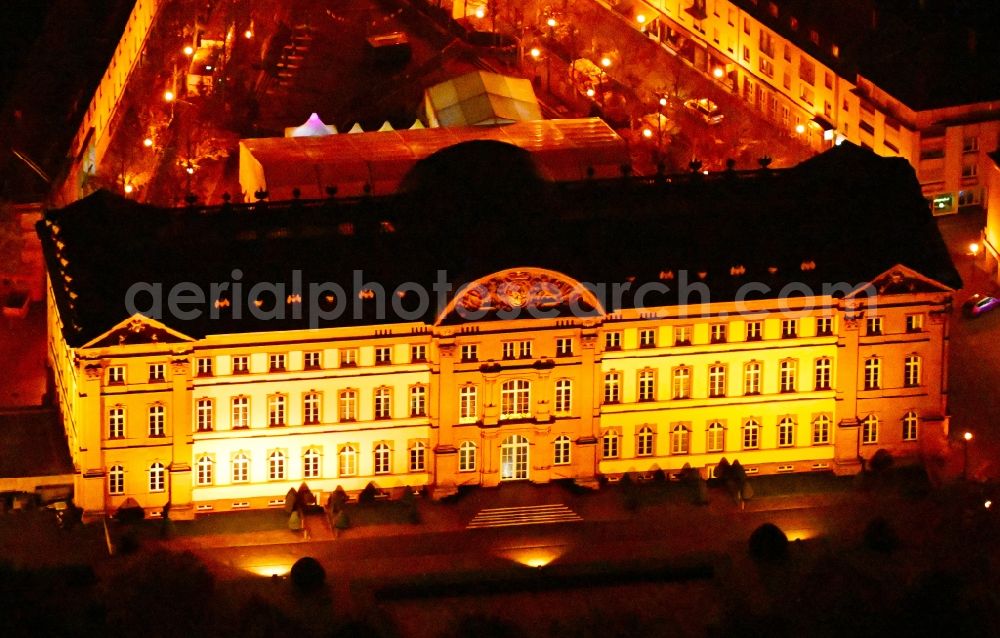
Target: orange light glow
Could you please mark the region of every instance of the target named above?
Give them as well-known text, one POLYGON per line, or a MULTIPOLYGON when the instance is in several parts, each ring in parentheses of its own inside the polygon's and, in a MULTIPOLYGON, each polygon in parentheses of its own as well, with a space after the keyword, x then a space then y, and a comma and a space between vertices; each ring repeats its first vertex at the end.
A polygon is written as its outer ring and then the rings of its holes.
POLYGON ((978 243, 973 242, 969 244, 969 251, 973 256, 977 255, 980 249, 980 247, 978 243))
POLYGON ((130 194, 134 191, 134 187, 132 184, 128 183, 124 185, 124 191, 126 194, 130 194))
POLYGON ((482 19, 485 15, 485 11, 483 7, 478 7, 475 12, 476 19, 477 18, 482 19))
POLYGON ((798 124, 795 126, 795 130, 797 134, 804 134, 804 133, 806 129, 804 125, 802 124, 798 124))
POLYGON ((644 128, 642 132, 642 134, 646 139, 651 138, 653 134, 652 130, 648 128, 644 128))
POLYGON ((721 79, 724 75, 724 70, 720 67, 715 67, 712 72, 714 77, 717 79, 721 79))
POLYGON ((148 137, 143 140, 143 143, 144 147, 149 148, 153 146, 153 139, 148 137))
POLYGON ((603 56, 600 62, 602 67, 607 68, 611 66, 612 62, 612 61, 609 57, 605 56, 604 58, 603 56))
POLYGON ((547 26, 551 27, 549 28, 555 28, 553 27, 557 26, 557 21, 553 18, 549 17, 547 21, 547 26))
POLYGON ((973 439, 973 435, 971 432, 967 431, 963 433, 963 439, 966 441, 970 441, 973 439))
POLYGON ((538 59, 540 55, 540 50, 537 48, 532 48, 530 51, 531 58, 538 59))
POLYGON ((163 95, 165 101, 170 102, 171 102, 175 99, 175 95, 173 91, 169 90, 166 90, 163 95))
POLYGON ((529 567, 537 568, 541 568, 551 563, 565 553, 565 547, 561 546, 542 546, 538 547, 518 547, 499 550, 498 555, 529 567))
POLYGON ((252 39, 253 35, 253 34, 252 30, 248 29, 244 32, 244 37, 247 39, 252 39))
POLYGON ((636 17, 636 21, 641 25, 645 23, 646 21, 646 16, 642 14, 638 14, 636 17))
POLYGON ((184 47, 183 51, 186 56, 190 56, 194 54, 194 50, 192 46, 189 45, 184 47))

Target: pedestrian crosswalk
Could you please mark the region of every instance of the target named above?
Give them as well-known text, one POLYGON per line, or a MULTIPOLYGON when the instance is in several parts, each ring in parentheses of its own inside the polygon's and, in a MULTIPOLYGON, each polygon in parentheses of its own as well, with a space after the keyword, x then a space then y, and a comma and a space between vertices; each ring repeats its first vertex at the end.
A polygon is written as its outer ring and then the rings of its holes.
POLYGON ((582 521, 581 517, 564 504, 551 504, 545 505, 482 509, 467 525, 467 529, 505 527, 525 525, 573 522, 582 521))

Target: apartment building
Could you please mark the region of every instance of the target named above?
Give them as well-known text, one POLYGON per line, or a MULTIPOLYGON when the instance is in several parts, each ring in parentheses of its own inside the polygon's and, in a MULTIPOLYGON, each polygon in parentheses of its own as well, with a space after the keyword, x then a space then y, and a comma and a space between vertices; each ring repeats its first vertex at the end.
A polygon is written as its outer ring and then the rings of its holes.
MULTIPOLYGON (((738 460, 752 473, 828 471, 854 473, 880 448, 909 459, 935 455, 948 431, 946 350, 952 291, 961 284, 907 164, 846 144, 788 170, 552 184, 517 175, 493 143, 462 152, 486 154, 504 180, 531 194, 523 199, 455 190, 433 183, 421 194, 172 210, 147 207, 101 192, 48 215, 39 226, 48 266, 49 353, 57 396, 77 473, 76 500, 92 518, 134 502, 155 516, 169 501, 173 515, 281 505, 287 489, 305 484, 321 497, 338 487, 356 493, 370 483, 391 494, 409 486, 441 497, 465 486, 565 479, 596 487, 602 479, 695 467, 708 476, 720 459, 738 460)), ((476 164, 459 155, 454 169, 476 164)))
POLYGON ((996 149, 1000 140, 1000 87, 994 72, 999 56, 990 36, 989 15, 983 22, 935 2, 913 3, 912 7, 869 0, 824 3, 801 0, 652 0, 631 5, 628 11, 635 25, 738 94, 784 132, 802 137, 817 151, 846 140, 883 155, 905 157, 917 171, 923 194, 936 214, 954 213, 964 206, 983 205, 988 197, 982 177, 988 169, 987 153, 996 149))

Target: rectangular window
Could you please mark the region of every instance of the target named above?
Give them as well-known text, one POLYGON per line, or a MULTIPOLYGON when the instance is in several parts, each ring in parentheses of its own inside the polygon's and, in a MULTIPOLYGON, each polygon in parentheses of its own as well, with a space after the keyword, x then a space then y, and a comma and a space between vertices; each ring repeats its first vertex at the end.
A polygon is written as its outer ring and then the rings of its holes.
POLYGON ((165 435, 165 407, 161 405, 151 405, 148 411, 148 435, 151 437, 161 437, 165 435))
POLYGON ((744 426, 743 435, 743 449, 757 449, 759 445, 759 426, 755 421, 750 421, 744 426))
POLYGON ((655 400, 655 370, 643 370, 638 373, 638 401, 651 401, 655 400))
POLYGON ((125 434, 125 408, 121 406, 117 406, 109 409, 108 421, 109 427, 109 438, 114 439, 124 438, 125 434))
POLYGON ((862 444, 877 444, 878 440, 878 418, 873 415, 870 415, 862 421, 862 444))
POLYGON ((730 26, 735 26, 736 22, 736 8, 729 6, 727 14, 727 24, 730 26))
POLYGON ((530 418, 530 382, 522 379, 516 379, 505 382, 501 387, 501 402, 500 419, 530 418))
POLYGON ((478 346, 474 344, 461 345, 461 362, 474 362, 478 360, 478 346))
POLYGON ((214 429, 213 404, 212 399, 207 398, 197 399, 196 406, 196 425, 199 432, 211 431, 214 429))
MULTIPOLYGON (((865 120, 860 118, 858 125, 859 129, 869 134, 870 135, 874 135, 875 130, 873 125, 865 120)), ((920 159, 926 159, 922 154, 920 159)))
POLYGON ((672 397, 675 399, 685 399, 690 398, 690 368, 686 367, 678 367, 673 370, 672 377, 672 397))
POLYGON ((691 338, 692 330, 691 326, 675 326, 674 331, 674 346, 687 346, 691 345, 691 338))
POLYGON ((411 417, 421 417, 426 416, 427 387, 423 385, 410 386, 409 393, 409 413, 411 417))
POLYGON ((340 367, 353 367, 357 366, 358 358, 358 350, 355 348, 344 348, 340 350, 340 367))
POLYGON ((783 58, 785 62, 792 62, 792 46, 787 43, 783 45, 783 58))
POLYGON ((604 375, 604 404, 616 404, 620 402, 621 386, 621 372, 609 372, 604 375))
POLYGON ((340 421, 355 421, 357 418, 357 392, 354 390, 344 390, 338 395, 339 403, 338 413, 340 421))
POLYGON ((108 385, 119 385, 125 383, 125 366, 110 366, 108 369, 108 385))
POLYGON ((762 28, 759 33, 759 52, 769 58, 774 58, 774 39, 772 34, 768 31, 762 28))
POLYGON ((795 424, 791 419, 786 417, 781 420, 778 425, 778 443, 779 447, 789 447, 794 445, 794 436, 795 424))
POLYGON ((284 426, 286 422, 286 412, 287 396, 279 394, 277 395, 272 395, 268 397, 268 425, 272 427, 277 426, 284 426))
POLYGON ((832 360, 827 357, 823 357, 816 360, 815 367, 815 390, 827 390, 831 389, 832 369, 832 360))
POLYGON ((818 317, 816 320, 816 332, 817 336, 831 336, 833 333, 833 317, 818 317))
POLYGON ((824 75, 824 85, 826 89, 833 90, 833 74, 827 70, 824 75))
POLYGON ((618 458, 619 454, 619 436, 613 432, 607 432, 602 439, 602 458, 608 459, 611 458, 618 458))
POLYGON ((803 57, 800 57, 799 64, 799 78, 805 83, 809 85, 815 84, 815 65, 810 61, 803 57))
POLYGON ((558 379, 555 385, 555 413, 561 415, 569 415, 572 411, 572 381, 569 379, 558 379))
POLYGON ((249 372, 249 357, 246 355, 237 355, 232 357, 232 370, 233 374, 245 374, 249 372))
POLYGON ((769 58, 761 57, 759 61, 759 69, 762 74, 770 78, 774 76, 774 67, 773 63, 769 58))
POLYGON ((532 341, 520 341, 518 345, 519 347, 519 358, 532 358, 532 341))
POLYGON ((621 349, 622 339, 622 334, 619 330, 614 332, 609 332, 605 333, 605 350, 612 351, 621 349))
POLYGON ((712 324, 710 327, 710 337, 711 343, 725 343, 727 340, 727 328, 726 324, 712 324))
POLYGON ((426 362, 426 345, 412 345, 410 350, 411 354, 410 359, 411 363, 419 363, 426 362))
POLYGON ((196 369, 198 377, 207 377, 213 375, 213 359, 210 357, 201 357, 197 359, 196 369))
POLYGON ((316 370, 321 368, 321 352, 315 351, 304 353, 304 370, 316 370))
POLYGON ((287 358, 285 354, 269 354, 269 370, 272 372, 283 372, 286 368, 286 360, 287 358))
POLYGON ((720 364, 716 364, 709 367, 709 396, 715 398, 726 396, 726 367, 720 364))
POLYGON ((388 346, 380 346, 375 348, 375 365, 384 365, 391 364, 392 360, 391 354, 392 348, 388 346))
POLYGON ((655 337, 656 333, 655 329, 641 329, 639 332, 639 344, 641 348, 650 348, 656 346, 656 339, 655 337))
POLYGON ((472 385, 465 385, 460 390, 460 404, 459 417, 460 423, 475 423, 478 419, 478 391, 476 386, 472 385))
POLYGON ((532 341, 509 341, 502 344, 502 353, 504 359, 529 358, 532 356, 532 341))
POLYGON ((798 321, 795 319, 783 319, 781 326, 781 337, 784 339, 796 338, 798 335, 798 321))
POLYGON ((815 445, 825 445, 829 443, 830 427, 831 420, 827 415, 822 415, 817 417, 813 423, 812 443, 815 445))
POLYGON ((962 170, 961 177, 966 178, 976 177, 978 173, 978 167, 976 163, 969 162, 965 162, 962 166, 962 170))
POLYGON ((241 429, 249 427, 249 397, 243 396, 238 396, 232 398, 232 429, 241 429))
POLYGON ((906 331, 909 333, 922 332, 923 328, 923 314, 914 314, 906 316, 906 331))
POLYGON ((797 363, 793 360, 783 360, 779 366, 779 388, 781 392, 787 393, 796 391, 796 381, 797 363))
POLYGON ((904 441, 914 441, 918 439, 918 432, 917 428, 918 424, 918 418, 915 412, 910 411, 905 414, 903 418, 903 428, 902 437, 904 441))
POLYGON ((307 392, 303 398, 303 413, 304 425, 317 424, 320 422, 321 408, 321 401, 319 392, 307 392))
POLYGON ((557 438, 554 445, 554 459, 553 461, 555 465, 568 465, 570 462, 570 447, 571 443, 568 436, 563 435, 557 438))
POLYGON ((762 335, 763 321, 748 321, 746 324, 746 341, 758 341, 762 339, 762 335))
POLYGON ((864 364, 864 390, 876 390, 881 388, 881 378, 882 364, 881 359, 874 357, 869 357, 864 364))
POLYGON ((916 355, 908 355, 904 361, 904 382, 907 387, 916 387, 921 385, 922 362, 920 356, 916 355))
POLYGON ((165 364, 161 363, 156 363, 152 364, 149 364, 148 368, 149 372, 149 382, 161 382, 165 381, 165 364))
POLYGON ((756 395, 761 393, 761 363, 752 361, 744 365, 744 395, 756 395))
POLYGON ((391 418, 391 406, 392 400, 390 388, 386 387, 375 388, 374 395, 374 417, 377 419, 387 419, 391 418))
POLYGON ((973 153, 978 152, 979 148, 978 136, 969 136, 963 138, 963 153, 973 153))
POLYGON ((743 23, 743 29, 744 33, 748 35, 751 34, 751 27, 750 22, 748 18, 744 18, 743 23))
POLYGON ((882 336, 883 321, 881 317, 870 317, 866 319, 866 336, 882 336))
POLYGON ((561 357, 566 356, 573 356, 573 338, 558 338, 556 342, 556 355, 561 357))
POLYGON ((811 106, 814 102, 814 91, 810 85, 802 84, 800 87, 800 94, 799 96, 802 101, 811 106))
POLYGON ((743 50, 743 58, 745 62, 749 62, 751 58, 751 54, 750 50, 748 46, 744 45, 743 50))

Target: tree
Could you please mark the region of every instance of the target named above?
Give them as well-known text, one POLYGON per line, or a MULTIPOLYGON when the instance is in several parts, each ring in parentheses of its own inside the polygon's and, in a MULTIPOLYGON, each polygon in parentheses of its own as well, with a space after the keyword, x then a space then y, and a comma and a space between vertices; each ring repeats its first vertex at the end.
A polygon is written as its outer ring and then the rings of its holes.
POLYGON ((350 527, 350 521, 346 511, 340 511, 336 517, 334 521, 334 527, 338 532, 342 532, 350 527))
POLYGON ((290 488, 286 494, 285 499, 284 506, 284 510, 286 514, 290 514, 296 509, 297 505, 298 495, 295 488, 290 488))
POLYGON ((772 523, 764 523, 751 534, 749 541, 749 553, 754 560, 775 562, 783 559, 787 556, 788 548, 788 539, 782 530, 772 523))
POLYGON ((303 528, 303 524, 302 517, 299 510, 294 510, 291 514, 288 521, 288 526, 290 530, 295 531, 299 531, 303 528))
POLYGON ((327 506, 331 513, 333 514, 341 511, 349 500, 347 495, 342 486, 338 485, 332 494, 328 497, 327 506))
POLYGON ((315 558, 309 557, 303 557, 294 563, 290 571, 290 579, 297 592, 303 594, 312 593, 321 589, 325 583, 326 572, 322 566, 315 558))
POLYGON ((891 453, 887 450, 879 448, 874 454, 869 461, 869 467, 872 473, 878 475, 886 473, 892 466, 894 462, 894 459, 891 453))
POLYGON ((369 482, 359 495, 358 498, 358 502, 362 504, 369 504, 374 502, 375 498, 378 493, 378 489, 373 482, 369 482))

